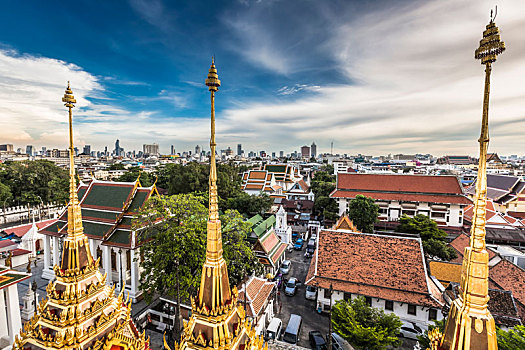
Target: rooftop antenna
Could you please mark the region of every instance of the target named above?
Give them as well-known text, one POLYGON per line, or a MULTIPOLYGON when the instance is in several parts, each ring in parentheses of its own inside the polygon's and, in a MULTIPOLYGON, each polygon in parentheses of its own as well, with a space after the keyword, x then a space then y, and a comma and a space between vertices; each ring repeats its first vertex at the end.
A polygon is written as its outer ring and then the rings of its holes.
POLYGON ((491 23, 495 21, 495 19, 497 16, 497 5, 495 5, 495 9, 493 11, 491 8, 491 12, 490 16, 491 20, 490 21, 491 23))

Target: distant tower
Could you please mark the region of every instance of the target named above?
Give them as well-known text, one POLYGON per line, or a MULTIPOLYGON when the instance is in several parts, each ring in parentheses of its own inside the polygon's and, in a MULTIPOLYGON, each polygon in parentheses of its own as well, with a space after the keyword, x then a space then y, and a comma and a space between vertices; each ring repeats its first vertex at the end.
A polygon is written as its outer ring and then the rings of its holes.
POLYGON ((175 154, 175 150, 174 145, 171 145, 170 154, 170 155, 174 155, 175 154))
POLYGON ((301 147, 301 156, 304 158, 310 158, 310 147, 305 145, 301 147))
POLYGON ((242 144, 238 144, 237 147, 237 156, 242 156, 242 144))
POLYGON ((332 140, 331 145, 331 153, 329 154, 333 155, 333 146, 334 144, 332 140))
POLYGON ((499 31, 492 17, 480 42, 480 46, 475 52, 475 58, 481 60, 481 64, 485 64, 485 83, 481 129, 481 134, 478 140, 480 147, 480 152, 472 224, 470 232, 470 244, 465 249, 463 256, 463 262, 459 295, 452 303, 445 328, 444 336, 440 339, 439 330, 429 334, 433 349, 454 350, 465 350, 469 349, 484 350, 497 350, 496 330, 494 320, 488 309, 488 281, 489 269, 485 238, 486 234, 485 228, 486 216, 487 188, 486 160, 489 140, 488 123, 488 117, 491 65, 496 61, 496 57, 505 50, 504 42, 500 41, 499 31))
POLYGON ((117 139, 115 143, 115 151, 114 149, 115 156, 120 156, 120 150, 119 139, 117 139))
POLYGON ((198 156, 199 156, 201 152, 201 148, 198 144, 196 147, 195 145, 195 155, 198 156))
POLYGON ((292 228, 287 225, 287 214, 282 205, 281 204, 278 211, 276 214, 276 222, 275 231, 276 233, 283 242, 287 244, 291 244, 292 242, 292 228))
POLYGON ((317 147, 315 143, 316 142, 313 142, 310 148, 310 153, 312 158, 313 157, 315 158, 317 155, 317 147))

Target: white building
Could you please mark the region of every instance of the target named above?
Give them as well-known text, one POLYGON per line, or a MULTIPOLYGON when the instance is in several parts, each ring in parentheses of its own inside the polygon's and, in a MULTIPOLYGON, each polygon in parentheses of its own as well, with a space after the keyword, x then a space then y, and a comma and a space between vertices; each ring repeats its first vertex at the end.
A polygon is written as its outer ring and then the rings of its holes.
POLYGON ((282 205, 280 205, 278 210, 275 216, 276 220, 275 232, 282 242, 288 245, 292 245, 292 229, 287 223, 287 214, 282 205))
POLYGON ((318 287, 317 303, 325 310, 330 309, 330 299, 329 288, 333 286, 332 305, 338 300, 355 298, 359 296, 364 297, 369 305, 394 313, 407 325, 414 324, 425 330, 436 319, 442 319, 441 309, 443 304, 437 284, 428 276, 420 238, 403 237, 360 233, 350 229, 354 224, 344 215, 334 229, 321 231, 317 241, 317 248, 309 269, 305 284, 318 287))
POLYGON ((457 177, 451 176, 403 175, 379 174, 347 174, 339 173, 337 177, 336 189, 329 196, 335 199, 339 206, 339 215, 343 215, 348 209, 349 202, 358 195, 362 195, 373 198, 379 207, 379 220, 386 223, 396 223, 402 215, 414 216, 418 214, 426 215, 435 221, 442 228, 460 229, 463 225, 464 209, 473 202, 467 198, 457 177))

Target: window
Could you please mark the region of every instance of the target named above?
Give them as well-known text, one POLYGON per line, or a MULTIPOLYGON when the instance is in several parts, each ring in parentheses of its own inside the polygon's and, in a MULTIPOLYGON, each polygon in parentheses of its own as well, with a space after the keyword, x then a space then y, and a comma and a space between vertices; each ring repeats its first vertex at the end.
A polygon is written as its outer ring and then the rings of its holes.
POLYGON ((387 300, 385 300, 385 310, 393 311, 393 301, 387 300))
POLYGON ((344 300, 346 301, 350 301, 351 299, 351 293, 344 292, 344 300))
POLYGON ((428 316, 428 320, 436 320, 437 318, 437 310, 435 309, 429 309, 428 316))
POLYGON ((416 305, 410 304, 408 304, 408 314, 412 315, 416 315, 416 305))
POLYGON ((365 297, 365 302, 368 304, 366 305, 372 306, 372 298, 370 297, 365 297))

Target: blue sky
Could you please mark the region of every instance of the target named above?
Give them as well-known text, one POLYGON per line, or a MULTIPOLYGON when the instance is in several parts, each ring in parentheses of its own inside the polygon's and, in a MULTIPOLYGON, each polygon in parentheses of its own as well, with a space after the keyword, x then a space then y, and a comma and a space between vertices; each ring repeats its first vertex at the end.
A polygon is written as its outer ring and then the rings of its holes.
MULTIPOLYGON (((451 0, 429 1, 191 1, 131 0, 102 2, 76 1, 68 6, 58 1, 3 2, 0 18, 0 143, 54 147, 66 147, 66 112, 60 101, 66 81, 70 80, 78 102, 75 112, 75 144, 91 144, 93 149, 112 148, 117 137, 125 149, 140 149, 143 143, 159 143, 163 153, 173 144, 180 151, 207 144, 209 136, 209 94, 203 84, 213 54, 223 86, 217 96, 217 137, 220 149, 242 143, 245 150, 292 151, 315 140, 321 153, 328 151, 332 140, 338 152, 374 154, 428 152, 436 154, 476 154, 481 110, 483 69, 473 56, 493 4, 486 1, 459 2, 451 0)), ((504 154, 522 154, 525 144, 522 134, 525 124, 523 109, 525 62, 525 48, 520 36, 525 30, 525 4, 516 0, 501 3, 497 22, 509 49, 494 66, 491 114, 491 149, 504 154)))

